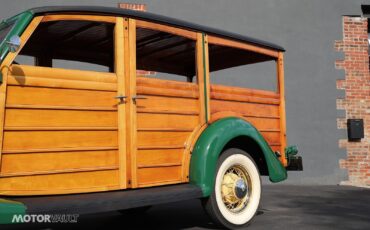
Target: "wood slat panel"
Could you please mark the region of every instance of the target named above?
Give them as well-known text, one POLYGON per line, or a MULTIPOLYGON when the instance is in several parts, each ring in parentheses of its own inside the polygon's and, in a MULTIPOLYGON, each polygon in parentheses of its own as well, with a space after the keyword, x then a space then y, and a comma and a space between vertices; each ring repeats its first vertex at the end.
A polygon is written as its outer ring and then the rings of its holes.
POLYGON ((280 132, 262 132, 262 135, 268 143, 280 143, 280 132))
POLYGON ((109 130, 112 131, 116 131, 119 129, 116 127, 106 127, 82 126, 66 126, 58 127, 48 126, 44 127, 40 126, 25 126, 13 127, 9 126, 4 128, 5 131, 101 131, 105 130, 105 131, 109 130))
POLYGON ((152 79, 145 77, 138 77, 137 80, 137 94, 154 95, 159 95, 175 97, 198 98, 199 93, 198 91, 198 87, 195 83, 181 82, 168 80, 158 79, 152 79))
POLYGON ((117 111, 117 108, 111 107, 93 107, 73 106, 64 106, 40 105, 27 105, 13 104, 9 104, 5 106, 8 109, 39 109, 58 110, 70 110, 89 111, 117 111))
POLYGON ((4 141, 3 148, 5 151, 8 150, 39 149, 57 148, 76 147, 96 147, 117 146, 117 131, 4 131, 4 141))
POLYGON ((117 88, 117 83, 104 83, 100 82, 82 81, 73 80, 57 79, 44 78, 36 77, 32 77, 18 76, 8 75, 8 85, 23 86, 46 87, 51 88, 74 89, 96 90, 97 91, 110 91, 115 92, 117 88))
POLYGON ((152 168, 167 167, 182 166, 182 164, 180 163, 163 163, 163 164, 147 165, 139 165, 138 168, 152 168))
POLYGON ((227 101, 217 100, 211 100, 211 113, 219 112, 224 111, 231 111, 247 115, 262 116, 269 116, 278 117, 279 115, 279 107, 276 105, 254 104, 253 103, 239 102, 227 101))
POLYGON ((117 151, 80 151, 78 152, 61 152, 22 154, 4 154, 2 157, 1 174, 14 173, 22 173, 42 171, 50 171, 70 169, 84 168, 105 167, 113 167, 118 166, 118 156, 117 151))
POLYGON ((171 163, 174 164, 182 164, 183 149, 162 149, 160 150, 139 150, 137 153, 137 164, 139 168, 145 166, 152 166, 171 163))
POLYGON ((176 114, 156 114, 142 113, 138 113, 137 118, 137 126, 139 129, 146 128, 186 128, 191 129, 195 128, 198 124, 199 120, 199 117, 197 116, 180 115, 176 114))
POLYGON ((59 152, 67 152, 86 151, 95 151, 114 150, 118 150, 118 146, 109 147, 76 147, 70 148, 72 147, 62 148, 57 148, 37 149, 33 149, 13 150, 3 150, 2 154, 3 153, 15 154, 18 153, 40 153, 59 152))
POLYGON ((172 149, 185 149, 185 145, 172 145, 168 146, 160 145, 149 145, 147 146, 138 146, 137 149, 140 150, 155 150, 172 149))
POLYGON ((267 104, 273 104, 278 105, 279 103, 279 99, 267 98, 263 98, 255 96, 240 95, 236 95, 225 93, 211 92, 211 99, 216 99, 228 101, 248 102, 254 103, 267 104))
POLYGON ((199 116, 199 111, 188 111, 174 110, 168 111, 170 110, 153 109, 147 108, 139 108, 138 107, 137 112, 142 113, 159 114, 169 114, 186 115, 190 116, 195 115, 199 116))
POLYGON ((117 112, 113 111, 89 111, 67 110, 51 110, 41 109, 37 110, 33 109, 7 109, 5 116, 5 127, 37 126, 42 127, 68 127, 79 126, 102 127, 117 127, 117 112))
POLYGON ((140 187, 149 186, 154 184, 158 184, 177 183, 181 181, 181 167, 179 166, 174 166, 173 167, 169 167, 147 168, 142 168, 137 170, 138 176, 138 183, 140 187))
POLYGON ((151 87, 139 86, 137 88, 137 93, 140 95, 158 95, 171 97, 182 98, 198 98, 198 93, 195 91, 190 91, 171 89, 164 89, 151 87))
POLYGON ((173 80, 167 80, 155 78, 151 78, 144 76, 142 76, 138 75, 136 80, 137 84, 137 86, 141 86, 158 88, 165 89, 171 88, 172 89, 188 91, 196 91, 198 90, 198 86, 196 83, 184 82, 177 81, 173 80))
POLYGON ((104 171, 77 172, 45 175, 38 175, 15 177, 0 178, 0 190, 4 194, 8 193, 13 195, 22 194, 49 194, 72 193, 87 191, 99 191, 109 190, 117 187, 118 177, 119 175, 118 170, 108 170, 104 171))
POLYGON ((9 173, 5 173, 0 175, 0 178, 9 177, 18 177, 25 176, 42 175, 61 174, 71 173, 80 172, 102 171, 109 170, 115 170, 119 168, 118 166, 106 166, 104 167, 98 167, 86 168, 78 167, 80 168, 64 169, 57 170, 41 171, 23 172, 9 173))
POLYGON ((280 123, 279 119, 270 119, 254 117, 247 117, 246 120, 247 120, 258 129, 260 130, 261 129, 265 130, 268 129, 278 130, 280 127, 280 123))
POLYGON ((250 88, 246 88, 231 86, 219 85, 215 84, 211 84, 211 92, 223 94, 236 95, 234 96, 242 95, 255 97, 264 98, 268 98, 279 99, 280 95, 278 93, 271 91, 255 89, 250 88))
POLYGON ((182 146, 186 143, 185 142, 191 133, 192 132, 162 132, 142 131, 138 131, 137 135, 138 139, 137 144, 139 147, 144 146, 182 146))
POLYGON ((240 114, 244 117, 247 118, 257 118, 272 119, 279 119, 281 118, 277 115, 278 116, 267 115, 264 116, 262 115, 245 114, 240 114))
POLYGON ((116 74, 112 73, 99 72, 98 75, 96 72, 90 71, 74 70, 72 71, 68 69, 54 68, 34 66, 20 65, 16 65, 12 64, 10 71, 10 74, 14 76, 21 76, 34 77, 54 79, 76 80, 81 81, 87 81, 107 83, 116 83, 117 79, 116 74))
POLYGON ((179 98, 166 97, 162 96, 147 96, 147 99, 145 99, 137 100, 137 108, 138 110, 147 108, 152 110, 171 111, 176 111, 180 110, 186 112, 197 112, 198 110, 198 103, 199 103, 197 99, 179 98))
POLYGON ((6 104, 33 105, 41 105, 48 106, 46 105, 57 106, 71 106, 94 107, 108 107, 115 108, 117 104, 117 100, 113 98, 116 96, 116 92, 95 91, 91 90, 67 89, 43 88, 34 87, 30 87, 8 86, 8 90, 7 95, 6 104))
POLYGON ((191 128, 140 128, 136 130, 141 131, 145 131, 166 132, 190 132, 194 130, 191 128))

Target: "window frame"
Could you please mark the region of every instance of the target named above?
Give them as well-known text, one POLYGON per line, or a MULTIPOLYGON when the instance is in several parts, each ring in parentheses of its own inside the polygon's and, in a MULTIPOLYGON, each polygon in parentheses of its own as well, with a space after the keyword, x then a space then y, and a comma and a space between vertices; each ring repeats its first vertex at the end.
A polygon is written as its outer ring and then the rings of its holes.
MULTIPOLYGON (((58 21, 80 21, 101 22, 113 24, 114 28, 117 26, 117 18, 121 18, 123 17, 109 16, 104 16, 84 14, 49 14, 51 15, 46 15, 41 17, 41 20, 37 26, 32 32, 31 36, 37 29, 42 23, 58 21)), ((53 59, 45 59, 45 57, 39 58, 40 57, 35 57, 35 65, 41 61, 44 62, 50 63, 50 66, 44 67, 49 68, 57 68, 52 66, 53 59)), ((115 69, 115 68, 110 71, 104 72, 106 71, 100 71, 88 70, 78 69, 58 68, 60 69, 64 69, 74 71, 72 70, 81 71, 107 73, 116 74, 115 69)), ((116 54, 116 50, 115 43, 113 45, 113 61, 112 65, 114 66, 115 64, 116 54)), ((117 34, 115 32, 115 28, 112 35, 112 36, 115 42, 116 38, 117 34)), ((21 50, 20 48, 16 56, 19 54, 25 45, 24 43, 21 50)), ((108 67, 111 69, 110 65, 108 67)))
MULTIPOLYGON (((279 71, 279 67, 278 60, 281 52, 261 47, 246 43, 243 43, 235 40, 223 38, 211 35, 210 35, 208 40, 209 44, 223 46, 244 50, 264 55, 268 56, 274 59, 274 60, 276 64, 276 82, 277 86, 275 91, 271 90, 260 90, 262 91, 273 92, 279 94, 280 94, 281 90, 280 88, 279 71)), ((250 88, 253 89, 255 88, 250 88)))
MULTIPOLYGON (((135 20, 135 30, 138 28, 154 30, 155 31, 159 31, 167 33, 186 38, 192 40, 197 44, 197 32, 176 27, 162 24, 143 20, 137 19, 132 19, 130 20, 135 20)), ((188 77, 187 82, 190 83, 194 83, 193 78, 189 79, 188 77)), ((199 81, 197 71, 195 70, 196 74, 195 74, 197 82, 199 81)), ((195 58, 194 56, 195 60, 197 55, 197 51, 195 47, 194 53, 195 51, 195 58)), ((195 61, 195 68, 197 68, 197 61, 196 59, 195 61)), ((180 81, 174 80, 172 81, 181 82, 186 82, 184 81, 180 81)), ((135 42, 135 48, 136 46, 136 40, 135 42)), ((137 55, 135 55, 136 57, 136 61, 137 59, 137 55)))
POLYGON ((176 35, 188 38, 189 39, 196 41, 197 39, 197 33, 193 31, 187 30, 180 28, 152 22, 136 19, 136 27, 137 27, 165 32, 176 35))
MULTIPOLYGON (((210 117, 209 103, 210 87, 209 89, 208 59, 208 48, 207 43, 205 39, 206 35, 201 32, 197 32, 177 27, 138 19, 134 19, 135 23, 135 32, 138 27, 141 28, 155 30, 172 34, 190 39, 195 41, 195 71, 196 81, 186 82, 188 84, 193 84, 198 86, 199 110, 199 114, 200 124, 205 125, 210 117)), ((135 61, 137 57, 136 54, 136 33, 135 36, 135 61)), ((175 81, 181 83, 185 82, 175 81)), ((136 72, 138 70, 135 68, 136 72)))

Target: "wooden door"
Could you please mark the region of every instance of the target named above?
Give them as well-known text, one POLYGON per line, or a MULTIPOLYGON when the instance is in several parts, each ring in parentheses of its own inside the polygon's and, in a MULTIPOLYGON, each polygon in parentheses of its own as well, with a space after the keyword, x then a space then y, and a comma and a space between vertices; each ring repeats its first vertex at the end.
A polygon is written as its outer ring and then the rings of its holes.
MULTIPOLYGON (((66 193, 89 192, 122 189, 127 188, 126 141, 126 91, 124 65, 124 18, 114 18, 116 24, 113 34, 114 38, 115 55, 114 72, 97 72, 11 64, 7 75, 3 141, 0 174, 0 190, 2 194, 19 195, 58 194, 66 193)), ((113 22, 111 17, 108 22, 113 22)))
MULTIPOLYGON (((131 173, 132 179, 132 187, 144 187, 168 184, 174 184, 188 181, 186 170, 189 166, 187 161, 188 149, 187 142, 195 129, 201 125, 199 107, 199 91, 197 82, 186 82, 186 76, 181 76, 183 80, 167 80, 163 79, 166 69, 162 73, 157 72, 155 77, 142 76, 142 71, 137 72, 137 76, 133 76, 136 72, 135 64, 131 66, 132 83, 130 102, 132 105, 132 147, 130 151, 132 167, 131 173)), ((179 45, 184 44, 191 46, 190 56, 193 61, 193 69, 195 62, 195 41, 196 37, 195 33, 142 21, 136 20, 137 36, 131 33, 130 41, 131 45, 138 55, 137 57, 131 56, 130 60, 138 60, 139 65, 141 58, 144 53, 149 56, 162 51, 157 47, 151 47, 155 44, 160 44, 164 46, 163 51, 168 52, 167 48, 171 47, 167 41, 159 41, 161 36, 158 38, 152 38, 158 34, 167 34, 164 36, 168 38, 174 36, 177 40, 171 42, 179 45), (177 33, 186 34, 190 38, 185 38, 177 33), (151 50, 143 50, 144 47, 151 50), (177 34, 171 34, 173 31, 177 34)), ((146 66, 141 65, 146 71, 160 69, 155 61, 160 59, 152 56, 153 61, 146 66), (149 69, 151 65, 153 69, 149 69)))
POLYGON ((199 107, 197 94, 198 90, 196 86, 190 83, 174 82, 157 79, 150 79, 146 77, 137 77, 137 95, 142 98, 136 100, 137 110, 137 154, 136 158, 137 182, 137 187, 142 187, 155 185, 179 183, 187 180, 182 173, 183 169, 188 166, 185 161, 186 143, 193 131, 199 124, 199 107), (165 95, 170 92, 171 96, 165 95))
POLYGON ((79 71, 67 71, 60 69, 37 67, 19 66, 13 65, 8 78, 1 171, 1 190, 37 190, 49 193, 58 193, 80 191, 108 190, 120 187, 120 164, 118 134, 119 126, 118 115, 124 111, 124 104, 117 104, 117 90, 116 75, 108 73, 99 73, 79 71))

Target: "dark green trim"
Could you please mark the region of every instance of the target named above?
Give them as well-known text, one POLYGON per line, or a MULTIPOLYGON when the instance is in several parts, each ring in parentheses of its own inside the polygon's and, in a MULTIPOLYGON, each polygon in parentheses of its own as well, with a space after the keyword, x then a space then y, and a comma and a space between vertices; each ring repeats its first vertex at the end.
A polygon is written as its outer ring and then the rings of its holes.
POLYGON ((242 119, 234 117, 227 117, 219 120, 207 127, 203 132, 197 141, 193 150, 190 165, 190 182, 200 187, 202 190, 204 196, 209 196, 213 190, 216 170, 217 161, 222 151, 228 142, 237 137, 244 136, 249 137, 257 143, 263 152, 269 175, 270 181, 275 182, 279 182, 285 180, 287 177, 287 172, 258 130, 249 123, 242 119))
POLYGON ((298 154, 298 150, 297 146, 289 146, 285 148, 285 155, 288 160, 289 156, 294 156, 298 154))
POLYGON ((0 41, 0 63, 4 60, 5 56, 9 53, 8 47, 5 42, 9 40, 12 36, 16 35, 21 36, 22 34, 33 18, 33 14, 27 11, 8 19, 4 21, 0 24, 0 28, 5 25, 7 24, 14 23, 13 27, 4 40, 5 41, 0 41))
POLYGON ((203 73, 204 89, 205 111, 205 121, 208 122, 208 108, 207 103, 208 105, 207 90, 207 84, 206 77, 207 75, 206 70, 207 72, 206 63, 206 58, 205 41, 205 35, 206 34, 202 33, 202 47, 203 65, 203 73))
POLYGON ((4 199, 0 199, 0 224, 7 224, 12 223, 13 215, 22 215, 26 214, 26 207, 23 203, 9 200, 4 199))

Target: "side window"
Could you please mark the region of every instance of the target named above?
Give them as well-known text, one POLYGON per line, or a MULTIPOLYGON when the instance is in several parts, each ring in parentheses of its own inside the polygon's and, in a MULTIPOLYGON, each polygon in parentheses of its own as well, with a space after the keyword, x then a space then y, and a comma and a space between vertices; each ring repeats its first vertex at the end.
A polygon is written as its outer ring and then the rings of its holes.
POLYGON ((277 67, 275 59, 269 56, 242 49, 226 46, 213 44, 209 44, 209 57, 210 81, 212 84, 216 84, 246 88, 259 89, 277 92, 277 67))
POLYGON ((13 63, 16 64, 29 65, 33 66, 35 65, 35 61, 36 61, 34 56, 33 56, 18 54, 13 63))
POLYGON ((32 65, 48 67, 96 71, 107 72, 113 72, 114 60, 114 24, 110 23, 79 20, 62 20, 60 21, 43 22, 36 30, 20 53, 15 62, 19 64, 32 65))
POLYGON ((195 60, 195 41, 184 37, 160 31, 138 27, 136 32, 137 36, 136 38, 137 56, 137 73, 138 77, 145 77, 168 80, 180 81, 187 82, 185 81, 191 82, 195 80, 196 71, 195 60))

